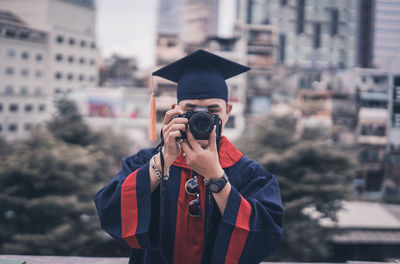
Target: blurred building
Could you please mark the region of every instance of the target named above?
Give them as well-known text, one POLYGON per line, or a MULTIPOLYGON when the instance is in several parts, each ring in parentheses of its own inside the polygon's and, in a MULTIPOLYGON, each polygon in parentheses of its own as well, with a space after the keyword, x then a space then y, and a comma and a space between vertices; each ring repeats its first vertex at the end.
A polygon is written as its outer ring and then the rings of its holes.
POLYGON ((357 262, 364 263, 368 261, 397 262, 393 260, 399 259, 400 255, 400 205, 369 202, 349 201, 343 201, 341 204, 343 208, 336 213, 337 220, 333 221, 327 218, 320 218, 320 213, 313 208, 305 208, 304 213, 314 219, 319 218, 320 225, 328 229, 336 230, 336 234, 332 238, 333 261, 338 262, 342 262, 347 261, 347 263, 357 262))
POLYGON ((242 43, 240 48, 242 51, 242 55, 245 59, 245 63, 252 69, 247 73, 246 90, 246 113, 257 114, 265 113, 269 111, 272 103, 271 98, 276 87, 273 86, 271 81, 275 73, 276 67, 278 63, 278 35, 276 27, 270 25, 254 24, 245 24, 237 27, 242 37, 241 40, 242 43))
POLYGON ((373 68, 374 39, 375 21, 375 0, 358 0, 358 24, 357 55, 357 59, 356 66, 363 68, 373 68))
POLYGON ((136 74, 138 69, 137 62, 136 58, 130 57, 122 57, 115 54, 110 57, 105 59, 102 63, 100 67, 99 76, 99 85, 102 87, 133 87, 137 86, 136 74))
POLYGON ((398 43, 400 43, 400 2, 396 0, 375 0, 375 11, 374 44, 374 64, 380 68, 394 72, 400 72, 400 47, 398 43))
POLYGON ((171 34, 176 35, 180 35, 182 28, 183 19, 182 14, 183 9, 184 5, 184 0, 158 0, 157 19, 158 17, 157 26, 157 34, 165 34, 169 35, 171 34))
POLYGON ((67 93, 82 87, 89 86, 96 86, 98 77, 97 64, 97 51, 95 37, 95 4, 93 0, 45 0, 41 1, 21 0, 0 0, 0 4, 3 9, 11 11, 20 17, 31 26, 47 33, 48 37, 48 46, 47 53, 48 61, 46 67, 46 72, 49 76, 47 86, 49 91, 55 94, 63 93, 67 93))
POLYGON ((67 96, 76 102, 81 112, 89 126, 96 130, 111 128, 116 132, 126 135, 131 141, 133 146, 142 148, 148 146, 148 122, 149 104, 148 102, 150 94, 150 90, 141 87, 131 88, 122 87, 118 88, 106 88, 94 87, 92 88, 85 88, 74 91, 67 96))
POLYGON ((30 128, 37 126, 43 122, 48 117, 47 110, 51 92, 48 86, 48 77, 47 73, 48 69, 48 34, 44 31, 38 30, 30 26, 20 17, 8 11, 0 10, 0 136, 8 140, 26 137, 29 133, 30 128))
POLYGON ((274 0, 268 1, 246 1, 242 0, 241 7, 246 6, 245 11, 239 12, 239 20, 244 21, 248 24, 255 24, 270 25, 276 27, 279 38, 279 59, 282 64, 286 66, 296 66, 312 68, 341 68, 355 66, 356 51, 357 25, 357 0, 341 1, 274 0))
POLYGON ((377 198, 381 197, 385 175, 384 158, 385 160, 385 151, 387 147, 389 130, 388 123, 389 119, 388 100, 389 76, 385 71, 372 69, 360 69, 355 72, 357 95, 358 117, 358 121, 356 133, 359 151, 359 159, 361 167, 357 177, 362 180, 362 187, 360 187, 364 196, 369 196, 377 198))
POLYGON ((219 1, 199 0, 194 1, 185 1, 183 16, 182 41, 184 42, 186 53, 191 53, 199 48, 203 47, 205 41, 208 37, 213 36, 217 36, 218 30, 219 1))

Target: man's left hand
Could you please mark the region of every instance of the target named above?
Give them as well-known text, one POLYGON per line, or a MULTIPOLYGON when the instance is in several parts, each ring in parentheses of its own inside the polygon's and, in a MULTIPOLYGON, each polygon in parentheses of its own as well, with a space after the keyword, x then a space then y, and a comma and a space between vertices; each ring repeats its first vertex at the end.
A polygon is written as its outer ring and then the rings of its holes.
POLYGON ((203 147, 199 144, 190 131, 190 129, 186 130, 187 137, 187 141, 181 142, 181 147, 183 148, 187 165, 207 180, 209 180, 213 178, 218 179, 222 176, 224 172, 222 168, 219 163, 219 159, 216 142, 216 134, 215 132, 216 128, 214 125, 214 128, 210 135, 209 141, 207 146, 203 147))

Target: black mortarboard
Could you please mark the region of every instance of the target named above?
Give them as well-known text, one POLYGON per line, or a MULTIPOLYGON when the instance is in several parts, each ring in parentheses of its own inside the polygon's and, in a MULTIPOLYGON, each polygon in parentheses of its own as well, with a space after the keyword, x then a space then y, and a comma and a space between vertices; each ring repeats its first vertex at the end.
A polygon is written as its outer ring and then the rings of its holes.
POLYGON ((194 99, 221 98, 228 102, 228 89, 225 80, 229 78, 249 70, 250 68, 206 51, 200 49, 152 73, 154 75, 162 77, 178 84, 177 91, 177 96, 178 102, 185 99, 194 99))

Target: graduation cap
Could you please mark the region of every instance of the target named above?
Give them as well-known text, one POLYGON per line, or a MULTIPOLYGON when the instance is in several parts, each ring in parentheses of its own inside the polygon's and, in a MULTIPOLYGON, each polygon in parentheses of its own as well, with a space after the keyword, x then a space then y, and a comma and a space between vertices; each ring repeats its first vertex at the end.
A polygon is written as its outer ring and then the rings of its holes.
POLYGON ((185 99, 194 99, 217 98, 221 98, 228 102, 228 89, 225 80, 229 78, 248 71, 250 68, 201 49, 200 49, 152 73, 153 75, 162 77, 178 84, 177 91, 177 96, 178 102, 185 99))
MULTIPOLYGON (((158 76, 177 83, 177 97, 178 103, 183 100, 188 99, 197 99, 220 98, 228 102, 228 88, 225 80, 229 78, 248 71, 250 68, 201 49, 200 49, 172 63, 167 65, 152 73, 153 76, 158 76)), ((151 108, 154 108, 151 112, 151 131, 155 129, 155 117, 152 117, 155 112, 155 102, 154 95, 152 95, 151 108)), ((151 136, 156 133, 150 132, 150 138, 155 141, 155 136, 151 136)))

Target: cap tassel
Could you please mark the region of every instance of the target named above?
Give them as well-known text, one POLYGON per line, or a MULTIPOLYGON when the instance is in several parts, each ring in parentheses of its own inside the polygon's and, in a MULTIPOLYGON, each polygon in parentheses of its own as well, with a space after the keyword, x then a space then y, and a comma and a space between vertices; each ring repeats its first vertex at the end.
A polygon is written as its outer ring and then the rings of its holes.
POLYGON ((150 113, 149 136, 149 140, 151 141, 155 141, 157 140, 156 129, 156 106, 154 90, 153 82, 152 78, 154 77, 150 77, 151 79, 152 92, 150 102, 150 113))

